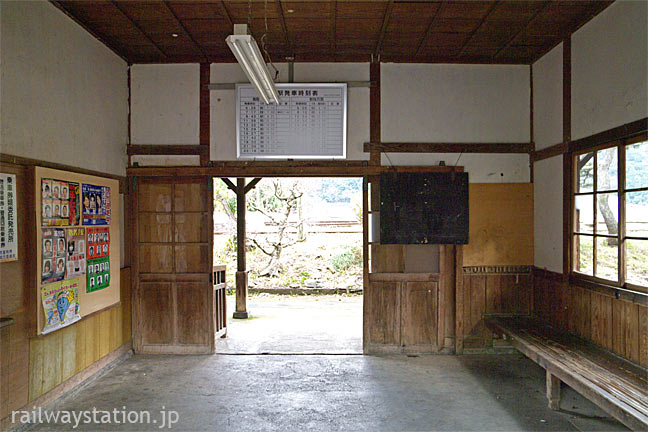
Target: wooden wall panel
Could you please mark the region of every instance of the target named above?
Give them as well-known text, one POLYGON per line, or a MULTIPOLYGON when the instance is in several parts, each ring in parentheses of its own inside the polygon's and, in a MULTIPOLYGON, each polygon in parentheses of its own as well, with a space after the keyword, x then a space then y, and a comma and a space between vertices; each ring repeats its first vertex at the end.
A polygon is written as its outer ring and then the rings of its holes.
POLYGON ((514 274, 492 273, 488 272, 491 267, 486 267, 487 272, 479 273, 463 273, 462 294, 457 296, 462 298, 461 325, 462 333, 455 336, 462 339, 465 349, 481 349, 491 347, 493 334, 485 326, 483 320, 483 314, 530 314, 533 306, 532 301, 533 296, 532 289, 531 275, 527 273, 514 274))
POLYGON ((400 245, 385 245, 371 244, 371 273, 401 273, 405 271, 405 265, 404 246, 400 245))
MULTIPOLYGON (((61 383, 90 366, 103 357, 130 341, 130 300, 91 315, 74 324, 52 333, 29 340, 29 359, 26 363, 28 370, 28 399, 23 405, 34 400, 61 383)), ((120 273, 120 295, 122 299, 130 299, 130 268, 123 268, 120 273)))
POLYGON ((35 255, 29 252, 27 227, 34 224, 31 215, 26 215, 20 209, 30 208, 27 192, 31 183, 29 173, 26 167, 12 164, 0 163, 0 172, 16 175, 16 183, 19 214, 17 220, 18 242, 18 261, 0 263, 0 316, 14 318, 13 324, 0 330, 0 418, 23 406, 28 402, 30 317, 28 305, 28 297, 31 293, 26 290, 25 280, 31 280, 31 273, 26 269, 32 264, 30 260, 35 255))
POLYGON ((191 183, 175 184, 175 194, 174 211, 179 212, 196 212, 207 211, 209 202, 204 200, 204 198, 207 194, 207 184, 203 182, 201 183, 191 183))
POLYGON ((173 247, 167 244, 140 244, 139 251, 139 269, 140 273, 173 273, 173 247))
POLYGON ((208 225, 209 227, 207 214, 195 213, 178 213, 174 215, 175 223, 174 236, 175 234, 175 242, 181 243, 192 242, 201 242, 201 240, 207 237, 208 225), (197 231, 196 227, 200 228, 197 231))
POLYGON ((210 254, 207 245, 187 244, 175 245, 175 273, 201 273, 208 264, 210 254))
POLYGON ((535 317, 557 328, 577 335, 640 365, 648 366, 648 307, 564 282, 560 275, 535 268, 533 279, 533 304, 535 317))

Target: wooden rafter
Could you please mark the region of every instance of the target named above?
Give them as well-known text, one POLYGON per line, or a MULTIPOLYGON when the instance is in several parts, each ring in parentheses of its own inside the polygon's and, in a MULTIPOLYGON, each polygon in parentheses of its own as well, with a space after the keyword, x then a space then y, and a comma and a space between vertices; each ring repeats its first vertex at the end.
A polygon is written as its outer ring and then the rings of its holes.
POLYGON ((515 32, 513 36, 507 40, 507 41, 493 56, 494 60, 503 52, 510 47, 514 40, 525 30, 526 30, 531 23, 551 4, 553 0, 547 0, 530 18, 520 29, 519 31, 515 32))
POLYGON ((465 50, 474 36, 500 2, 499 0, 495 0, 491 5, 487 11, 477 25, 472 31, 466 39, 459 52, 456 57, 462 56, 465 50))
POLYGON ((230 29, 233 31, 233 21, 230 13, 224 0, 221 0, 220 4, 223 10, 224 14, 225 17, 228 23, 230 29))
POLYGON ((129 145, 127 148, 127 154, 130 155, 200 155, 209 150, 209 149, 199 145, 129 145))
POLYGON ((154 40, 144 31, 142 27, 135 22, 124 10, 117 1, 111 0, 110 2, 122 15, 125 18, 131 23, 131 25, 137 29, 152 45, 163 57, 167 58, 168 56, 154 40))
POLYGON ((191 34, 188 29, 169 4, 168 0, 164 0, 163 3, 167 9, 171 14, 180 26, 191 41, 202 55, 203 55, 206 63, 210 60, 200 44, 198 44, 191 34))
POLYGON ((385 11, 383 17, 382 23, 377 42, 373 54, 374 58, 378 59, 381 51, 387 27, 392 14, 394 1, 393 0, 389 0, 386 6, 385 11))
POLYGON ((276 5, 277 3, 277 11, 279 18, 280 24, 285 37, 285 39, 290 55, 294 57, 294 48, 288 32, 287 26, 285 21, 285 17, 281 0, 277 0, 276 5))
POLYGON ((435 12, 430 19, 428 25, 419 42, 415 51, 415 56, 418 56, 418 54, 423 44, 428 37, 436 19, 444 5, 444 3, 440 3, 435 12))

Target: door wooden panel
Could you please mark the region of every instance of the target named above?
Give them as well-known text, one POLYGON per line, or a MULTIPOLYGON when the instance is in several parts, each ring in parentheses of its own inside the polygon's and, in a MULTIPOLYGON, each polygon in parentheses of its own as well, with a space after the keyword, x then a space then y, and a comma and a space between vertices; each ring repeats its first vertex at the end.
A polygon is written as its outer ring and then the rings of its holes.
POLYGON ((200 273, 209 262, 210 256, 207 245, 191 244, 186 244, 182 245, 175 246, 175 273, 200 273))
POLYGON ((368 319, 372 321, 369 325, 370 330, 369 335, 369 344, 394 345, 399 345, 400 341, 400 282, 372 282, 370 288, 372 294, 368 306, 369 310, 368 319))
POLYGON ((142 273, 173 273, 173 253, 172 246, 165 244, 140 244, 139 257, 139 271, 142 273))
POLYGON ((172 219, 170 213, 141 213, 139 217, 139 241, 145 243, 149 242, 154 243, 160 242, 165 243, 171 242, 172 228, 172 219))
POLYGON ((437 343, 438 333, 437 329, 438 323, 437 317, 438 309, 437 303, 438 295, 438 282, 407 282, 403 283, 402 318, 402 345, 406 347, 416 345, 424 345, 432 347, 436 347, 437 343))
POLYGON ((135 301, 133 330, 135 351, 141 353, 166 353, 189 354, 210 353, 214 352, 215 323, 213 305, 221 303, 214 301, 214 290, 211 282, 213 221, 211 177, 170 177, 166 178, 136 178, 137 200, 133 205, 137 220, 133 222, 138 232, 136 236, 138 242, 136 249, 138 267, 136 271, 134 297, 135 301))
POLYGON ((172 292, 172 284, 155 282, 151 283, 140 283, 140 290, 139 307, 145 311, 159 311, 159 313, 147 313, 147 319, 142 322, 139 330, 140 334, 141 344, 169 344, 173 342, 172 321, 172 309, 173 305, 172 292))
POLYGON ((207 292, 202 284, 198 283, 176 283, 177 288, 178 336, 178 342, 181 344, 208 344, 208 334, 202 330, 199 326, 210 319, 211 310, 207 292))

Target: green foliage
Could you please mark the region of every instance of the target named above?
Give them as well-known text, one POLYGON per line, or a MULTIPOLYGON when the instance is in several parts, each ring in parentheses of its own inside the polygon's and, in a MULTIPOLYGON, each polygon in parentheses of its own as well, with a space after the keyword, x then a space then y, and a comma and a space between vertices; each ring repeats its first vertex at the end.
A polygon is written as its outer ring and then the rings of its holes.
POLYGON ((319 193, 318 195, 325 201, 330 203, 337 202, 350 202, 353 195, 362 191, 362 179, 334 178, 327 178, 322 180, 319 193))
POLYGON ((341 272, 346 270, 354 265, 361 265, 362 261, 362 253, 359 247, 355 246, 344 246, 339 252, 335 254, 330 257, 329 261, 331 265, 337 272, 341 272))

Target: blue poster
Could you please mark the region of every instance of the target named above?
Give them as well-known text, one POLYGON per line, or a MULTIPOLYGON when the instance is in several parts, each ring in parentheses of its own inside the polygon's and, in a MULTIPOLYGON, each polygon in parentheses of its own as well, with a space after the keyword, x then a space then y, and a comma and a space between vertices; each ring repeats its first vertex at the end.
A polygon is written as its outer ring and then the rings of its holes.
POLYGON ((110 187, 98 186, 87 184, 82 184, 82 207, 83 225, 110 225, 110 187))

